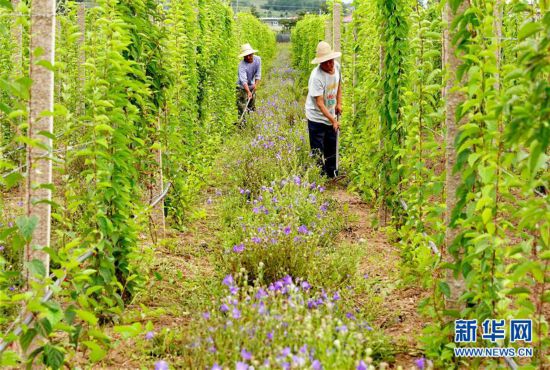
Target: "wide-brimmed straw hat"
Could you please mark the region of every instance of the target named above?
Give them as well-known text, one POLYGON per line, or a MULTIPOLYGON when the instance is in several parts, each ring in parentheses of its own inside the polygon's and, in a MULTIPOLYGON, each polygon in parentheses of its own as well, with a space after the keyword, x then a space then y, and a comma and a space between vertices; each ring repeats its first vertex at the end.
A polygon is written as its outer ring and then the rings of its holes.
POLYGON ((342 53, 333 51, 331 47, 327 42, 323 41, 320 41, 317 47, 316 54, 316 58, 311 61, 311 64, 320 64, 329 60, 338 58, 342 56, 342 53))
POLYGON ((238 58, 242 58, 248 55, 255 53, 259 52, 258 51, 253 49, 250 44, 247 43, 241 46, 241 53, 238 58))

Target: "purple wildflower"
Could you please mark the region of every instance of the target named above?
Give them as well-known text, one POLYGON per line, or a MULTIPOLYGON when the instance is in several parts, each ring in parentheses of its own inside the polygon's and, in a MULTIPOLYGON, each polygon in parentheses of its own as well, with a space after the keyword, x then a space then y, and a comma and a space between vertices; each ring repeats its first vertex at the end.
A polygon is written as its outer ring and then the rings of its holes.
POLYGON ((306 362, 305 359, 299 356, 295 355, 294 357, 293 355, 293 363, 300 367, 300 368, 304 366, 306 362))
POLYGON ((211 370, 223 370, 221 366, 216 363, 212 366, 211 370))
POLYGON ((229 287, 233 285, 234 284, 234 280, 231 274, 228 274, 223 280, 223 284, 229 287))
POLYGON ((241 351, 241 356, 243 360, 247 361, 252 359, 252 353, 243 348, 241 351))
POLYGON ((326 203, 324 203, 320 206, 320 210, 323 212, 326 212, 328 209, 328 203, 324 202, 326 203))
POLYGON ((305 291, 309 290, 311 287, 311 285, 306 281, 302 281, 301 284, 301 288, 305 291))
POLYGON ((363 360, 361 360, 358 365, 356 369, 359 370, 367 370, 368 368, 366 364, 363 360))
POLYGON ((341 296, 340 298, 340 295, 338 291, 336 292, 335 292, 333 296, 333 300, 336 301, 340 300, 341 296))
POLYGON ((209 312, 204 312, 202 315, 202 316, 205 320, 209 320, 211 316, 209 312))
POLYGON ((217 353, 217 348, 214 346, 210 346, 212 347, 209 347, 208 351, 211 353, 217 353))
POLYGON ((145 339, 147 340, 151 340, 155 337, 155 333, 154 331, 150 331, 145 334, 145 339))
POLYGON ((317 307, 317 305, 316 301, 312 300, 309 300, 308 303, 308 309, 312 309, 317 307))
POLYGON ((232 311, 232 317, 235 319, 239 319, 241 317, 241 313, 239 309, 238 311, 238 308, 234 307, 232 311))
POLYGON ((258 207, 254 207, 253 209, 253 213, 258 214, 260 213, 260 209, 258 207))
POLYGON ((233 252, 238 253, 239 253, 243 252, 245 248, 244 244, 240 243, 242 244, 235 245, 233 248, 233 252))
POLYGON ((266 314, 267 312, 266 306, 264 302, 260 302, 258 310, 258 312, 261 316, 262 315, 266 314))
POLYGON ((242 362, 237 362, 236 365, 236 370, 248 370, 248 365, 246 363, 242 362))
POLYGON ((298 176, 294 176, 294 183, 297 185, 301 185, 302 181, 300 177, 298 176))
POLYGON ((155 362, 155 366, 154 369, 157 370, 168 370, 169 368, 169 366, 167 362, 163 360, 162 360, 155 362))
POLYGON ((207 200, 207 204, 209 205, 212 204, 213 200, 212 202, 212 198, 209 197, 207 200))
POLYGON ((426 361, 424 357, 415 360, 415 365, 421 370, 425 369, 426 363, 426 361))
POLYGON ((289 285, 293 284, 293 281, 291 276, 288 275, 283 278, 283 282, 285 285, 289 285))
POLYGON ((0 245, 0 251, 3 251, 5 248, 3 245, 0 245))
POLYGON ((305 344, 299 349, 300 353, 304 354, 307 353, 307 348, 308 348, 307 344, 305 344))
POLYGON ((290 347, 285 347, 281 352, 281 356, 284 357, 286 357, 290 355, 291 354, 291 350, 290 347))
POLYGON ((341 325, 343 326, 338 326, 336 327, 336 331, 339 332, 345 333, 349 330, 348 329, 346 325, 341 325))
POLYGON ((10 286, 9 289, 9 290, 13 292, 14 290, 15 292, 15 287, 14 286, 10 286))
POLYGON ((222 304, 220 307, 220 311, 224 312, 224 313, 229 311, 229 306, 226 304, 222 304))
POLYGON ((239 289, 237 286, 232 286, 228 289, 230 290, 230 294, 232 295, 236 295, 239 289))
POLYGON ((291 227, 288 226, 284 228, 284 233, 285 235, 289 235, 291 232, 291 227))
POLYGON ((350 312, 348 312, 347 314, 346 312, 346 317, 351 320, 355 320, 355 316, 350 312))
POLYGON ((322 365, 320 361, 316 359, 312 363, 312 370, 321 370, 323 369, 322 365))
POLYGON ((272 331, 267 334, 267 339, 271 341, 273 340, 274 335, 274 331, 272 331))
POLYGON ((298 232, 302 234, 307 234, 309 231, 305 225, 301 225, 298 229, 298 232))
POLYGON ((252 240, 252 242, 256 244, 260 244, 262 241, 262 239, 258 237, 253 237, 252 240))
POLYGON ((267 292, 262 288, 260 288, 257 293, 255 297, 257 298, 255 299, 260 299, 264 298, 268 296, 267 292))

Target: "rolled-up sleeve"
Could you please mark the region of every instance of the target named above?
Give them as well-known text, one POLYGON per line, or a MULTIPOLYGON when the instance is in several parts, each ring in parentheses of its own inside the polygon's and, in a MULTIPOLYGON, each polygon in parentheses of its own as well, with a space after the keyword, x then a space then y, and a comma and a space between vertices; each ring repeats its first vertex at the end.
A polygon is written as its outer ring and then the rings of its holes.
POLYGON ((257 60, 258 66, 256 75, 255 80, 261 80, 262 78, 262 62, 260 57, 257 57, 257 60))
POLYGON ((248 83, 246 67, 242 64, 244 63, 240 63, 239 66, 238 71, 239 81, 242 87, 243 86, 248 84, 248 83))

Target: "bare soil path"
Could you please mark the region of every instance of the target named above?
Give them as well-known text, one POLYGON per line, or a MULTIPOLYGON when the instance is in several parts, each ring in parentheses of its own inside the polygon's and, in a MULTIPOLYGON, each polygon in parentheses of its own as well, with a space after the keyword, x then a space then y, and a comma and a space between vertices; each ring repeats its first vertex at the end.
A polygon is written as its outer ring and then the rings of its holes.
POLYGON ((343 231, 338 238, 337 243, 342 246, 358 244, 364 249, 365 253, 359 268, 359 274, 363 275, 371 284, 377 300, 377 314, 374 324, 383 330, 391 339, 396 349, 396 361, 391 367, 403 366, 404 369, 411 368, 415 358, 420 357, 420 353, 418 340, 420 336, 425 319, 418 313, 417 308, 420 301, 428 296, 429 292, 417 286, 403 284, 400 274, 400 263, 401 259, 399 246, 391 242, 387 234, 380 228, 372 228, 373 211, 358 195, 349 191, 343 186, 338 185, 330 190, 333 197, 348 213, 348 222, 343 231))

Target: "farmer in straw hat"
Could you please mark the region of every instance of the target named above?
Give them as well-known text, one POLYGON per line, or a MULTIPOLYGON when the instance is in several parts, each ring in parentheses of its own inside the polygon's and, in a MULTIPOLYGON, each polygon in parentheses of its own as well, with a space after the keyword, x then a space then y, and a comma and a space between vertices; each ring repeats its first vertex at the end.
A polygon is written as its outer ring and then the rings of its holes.
POLYGON ((332 178, 337 175, 336 153, 337 149, 337 133, 339 129, 339 124, 337 117, 342 111, 342 77, 340 64, 334 60, 342 56, 340 52, 334 52, 327 42, 322 41, 317 45, 316 58, 310 63, 319 65, 311 73, 309 81, 309 91, 305 106, 309 132, 310 144, 312 152, 322 156, 320 162, 323 172, 327 177, 332 178))
POLYGON ((255 111, 255 93, 260 83, 261 77, 261 58, 253 54, 258 52, 252 48, 249 43, 242 45, 239 57, 243 59, 240 63, 238 67, 237 96, 237 101, 239 112, 239 116, 240 118, 247 107, 251 111, 255 111))

